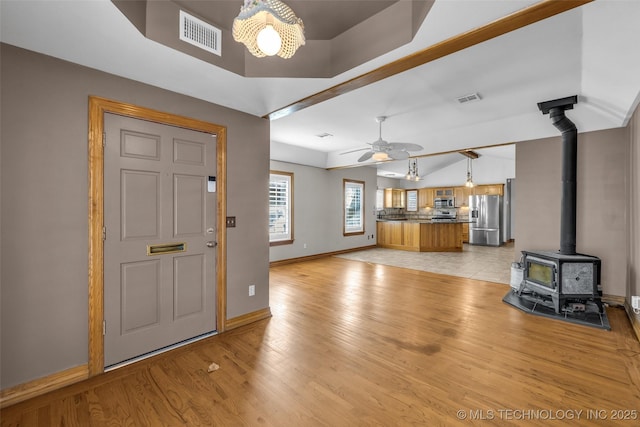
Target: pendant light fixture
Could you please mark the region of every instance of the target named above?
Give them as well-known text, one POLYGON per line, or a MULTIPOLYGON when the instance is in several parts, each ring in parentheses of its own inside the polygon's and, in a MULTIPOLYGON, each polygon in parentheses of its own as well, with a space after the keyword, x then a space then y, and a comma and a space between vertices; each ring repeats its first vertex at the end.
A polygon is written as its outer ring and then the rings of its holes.
POLYGON ((299 47, 305 44, 304 27, 302 20, 298 18, 289 6, 279 0, 245 0, 239 14, 234 20, 232 29, 234 40, 244 44, 253 56, 261 57, 277 55, 286 59, 291 58, 299 47))
POLYGON ((417 159, 410 159, 409 162, 408 171, 405 177, 406 180, 414 181, 418 181, 422 178, 419 176, 418 169, 417 159))
POLYGON ((471 158, 467 158, 467 176, 465 186, 470 188, 474 187, 474 185, 472 177, 472 160, 471 158))

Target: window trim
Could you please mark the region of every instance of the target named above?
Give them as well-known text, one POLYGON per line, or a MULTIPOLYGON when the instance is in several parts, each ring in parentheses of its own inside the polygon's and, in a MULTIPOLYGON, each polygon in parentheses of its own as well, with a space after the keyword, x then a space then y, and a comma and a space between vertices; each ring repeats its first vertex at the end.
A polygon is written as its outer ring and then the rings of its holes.
MULTIPOLYGON (((271 175, 277 175, 284 176, 288 177, 290 185, 289 186, 288 202, 289 222, 290 230, 289 235, 287 239, 271 240, 271 233, 269 233, 269 246, 275 246, 293 244, 294 240, 294 172, 289 172, 274 170, 270 170, 269 187, 269 191, 270 189, 271 175)), ((269 208, 272 206, 269 200, 269 208)))
POLYGON ((365 182, 357 180, 343 178, 343 196, 342 205, 343 221, 342 220, 343 227, 343 236, 365 235, 365 231, 365 187, 365 182), (347 231, 347 226, 346 222, 347 218, 346 209, 346 190, 348 184, 355 184, 361 187, 360 214, 361 219, 362 229, 357 231, 347 231))

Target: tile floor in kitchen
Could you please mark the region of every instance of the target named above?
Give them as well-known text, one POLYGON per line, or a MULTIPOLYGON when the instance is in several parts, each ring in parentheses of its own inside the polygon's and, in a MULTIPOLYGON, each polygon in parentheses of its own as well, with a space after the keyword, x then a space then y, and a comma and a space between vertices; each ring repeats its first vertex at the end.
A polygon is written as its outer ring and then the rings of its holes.
POLYGON ((406 268, 500 283, 510 284, 511 264, 516 260, 513 242, 499 247, 493 247, 464 244, 464 252, 415 252, 382 248, 376 248, 336 255, 342 258, 406 268))

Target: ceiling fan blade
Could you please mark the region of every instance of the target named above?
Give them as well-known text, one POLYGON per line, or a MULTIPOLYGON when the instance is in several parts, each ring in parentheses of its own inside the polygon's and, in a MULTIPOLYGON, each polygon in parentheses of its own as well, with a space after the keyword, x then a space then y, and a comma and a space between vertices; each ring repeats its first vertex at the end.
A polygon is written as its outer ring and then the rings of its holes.
POLYGON ((368 148, 364 148, 352 150, 340 153, 340 155, 342 155, 357 152, 366 150, 370 150, 370 148, 366 147, 368 148))
POLYGON ((374 154, 373 151, 369 151, 369 152, 363 154, 358 160, 358 162, 362 162, 367 160, 371 158, 373 155, 374 154))
POLYGON ((388 152, 388 153, 391 158, 395 160, 404 160, 409 158, 409 154, 407 151, 399 150, 392 150, 388 152))
POLYGON ((424 149, 421 145, 411 143, 393 142, 389 144, 392 150, 398 150, 415 151, 419 151, 424 149))

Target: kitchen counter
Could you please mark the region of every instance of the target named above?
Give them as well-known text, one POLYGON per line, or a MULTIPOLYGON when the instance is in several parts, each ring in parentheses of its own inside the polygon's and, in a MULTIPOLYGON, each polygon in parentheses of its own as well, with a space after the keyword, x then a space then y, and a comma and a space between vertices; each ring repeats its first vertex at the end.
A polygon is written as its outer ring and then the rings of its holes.
POLYGON ((377 222, 391 222, 414 223, 419 223, 440 224, 444 224, 459 223, 464 224, 474 223, 477 221, 469 220, 463 220, 445 221, 439 222, 441 221, 435 221, 428 219, 377 219, 377 222))
POLYGON ((387 248, 411 251, 428 252, 462 252, 463 248, 463 224, 471 222, 463 220, 452 222, 433 222, 430 220, 403 220, 377 220, 377 246, 387 248))

